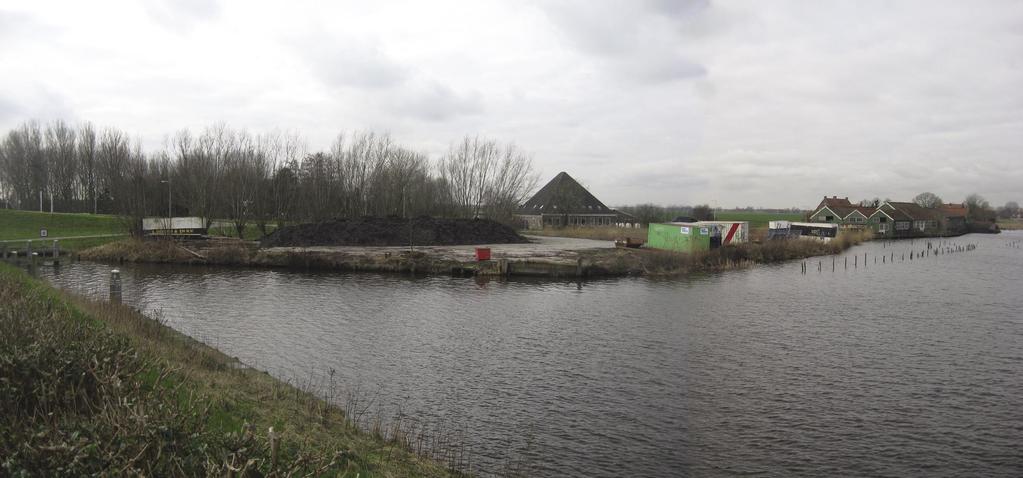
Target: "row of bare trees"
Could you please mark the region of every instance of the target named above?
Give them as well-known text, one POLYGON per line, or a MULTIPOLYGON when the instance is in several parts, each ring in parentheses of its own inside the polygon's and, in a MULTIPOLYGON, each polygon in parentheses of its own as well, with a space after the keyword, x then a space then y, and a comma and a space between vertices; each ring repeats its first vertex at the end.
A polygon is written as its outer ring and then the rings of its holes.
POLYGON ((61 120, 43 125, 32 120, 7 133, 0 141, 0 207, 61 212, 113 213, 126 216, 138 224, 144 216, 186 215, 230 221, 239 232, 252 223, 266 233, 270 224, 317 221, 329 218, 371 215, 477 217, 507 219, 537 185, 530 157, 518 148, 479 137, 467 136, 436 162, 423 153, 395 142, 389 135, 370 132, 339 135, 326 151, 309 152, 298 134, 275 132, 255 135, 219 124, 195 133, 185 129, 169 136, 161 150, 145 152, 140 143, 118 129, 98 129, 91 124, 71 125, 61 120))

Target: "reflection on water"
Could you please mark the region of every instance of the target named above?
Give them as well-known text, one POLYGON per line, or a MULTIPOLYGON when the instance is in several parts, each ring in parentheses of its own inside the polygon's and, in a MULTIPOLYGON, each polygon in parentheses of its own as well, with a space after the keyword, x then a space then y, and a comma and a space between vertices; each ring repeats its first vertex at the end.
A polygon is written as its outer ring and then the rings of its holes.
MULTIPOLYGON (((1005 246, 1019 234, 967 236, 950 242, 979 244, 975 252, 917 256, 927 241, 865 244, 835 258, 814 258, 803 276, 800 262, 674 280, 631 278, 580 283, 532 281, 482 282, 456 278, 158 266, 122 266, 125 301, 158 313, 170 325, 287 380, 336 368, 338 381, 345 387, 371 390, 377 400, 412 417, 464 430, 481 471, 496 471, 510 458, 524 459, 536 473, 561 476, 710 474, 841 475, 1019 475, 1023 470, 1023 294, 1023 250, 1005 246)), ((107 295, 109 265, 81 263, 42 272, 58 285, 99 297, 107 295)))

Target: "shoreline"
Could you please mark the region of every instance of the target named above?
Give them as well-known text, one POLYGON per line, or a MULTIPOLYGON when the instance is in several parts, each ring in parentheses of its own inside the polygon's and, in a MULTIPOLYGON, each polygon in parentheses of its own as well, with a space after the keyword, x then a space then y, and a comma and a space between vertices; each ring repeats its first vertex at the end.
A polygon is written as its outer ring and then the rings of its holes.
POLYGON ((872 238, 869 234, 851 233, 827 243, 805 240, 750 243, 690 254, 650 249, 613 248, 604 242, 565 238, 532 238, 535 242, 528 244, 489 245, 493 252, 492 260, 478 261, 473 257, 473 246, 422 246, 411 250, 407 247, 293 247, 257 248, 255 243, 235 240, 218 240, 181 242, 129 239, 85 250, 78 255, 80 259, 109 263, 127 262, 342 271, 353 272, 382 272, 473 277, 511 277, 516 276, 558 279, 636 276, 679 276, 700 272, 713 272, 834 254, 872 238))
POLYGON ((423 449, 415 452, 403 430, 361 429, 341 407, 297 385, 288 383, 249 366, 126 305, 92 300, 58 289, 9 265, 0 264, 0 297, 7 298, 0 307, 0 324, 8 335, 0 353, 13 369, 6 391, 14 395, 0 401, 6 404, 0 416, 0 430, 7 429, 0 450, 10 458, 8 471, 25 470, 34 473, 91 474, 115 471, 159 476, 163 474, 241 476, 326 474, 374 476, 466 476, 464 457, 448 462, 428 456, 443 456, 443 450, 423 449), (40 415, 33 408, 42 406, 50 412, 40 415), (50 353, 33 354, 36 348, 50 353))

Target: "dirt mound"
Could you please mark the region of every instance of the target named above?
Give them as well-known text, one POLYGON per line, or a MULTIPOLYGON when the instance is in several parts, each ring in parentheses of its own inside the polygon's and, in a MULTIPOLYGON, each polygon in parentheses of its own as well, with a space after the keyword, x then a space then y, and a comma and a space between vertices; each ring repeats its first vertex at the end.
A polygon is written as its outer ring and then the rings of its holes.
POLYGON ((437 245, 457 245, 523 243, 529 242, 509 226, 491 220, 451 219, 434 218, 423 216, 411 220, 394 217, 383 218, 373 217, 328 220, 319 223, 303 224, 283 227, 263 239, 261 243, 263 247, 344 246, 408 246, 411 238, 414 245, 422 246, 437 245))

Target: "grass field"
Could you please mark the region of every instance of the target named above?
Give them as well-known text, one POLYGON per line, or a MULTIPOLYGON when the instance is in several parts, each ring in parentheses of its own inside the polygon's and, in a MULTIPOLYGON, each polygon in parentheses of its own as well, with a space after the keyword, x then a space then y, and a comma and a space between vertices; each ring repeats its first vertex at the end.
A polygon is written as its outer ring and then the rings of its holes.
MULTIPOLYGON (((17 248, 24 245, 19 240, 33 240, 33 247, 42 242, 44 247, 50 247, 54 238, 109 235, 118 234, 122 235, 127 233, 127 229, 123 221, 118 216, 83 214, 34 212, 2 209, 0 213, 0 241, 18 240, 17 248), (47 238, 40 238, 40 232, 44 227, 47 231, 47 238)), ((119 237, 71 239, 60 240, 60 248, 65 251, 75 251, 117 240, 119 237)))
POLYGON ((999 227, 1004 230, 1023 230, 1023 220, 1019 219, 1000 219, 998 223, 999 227))
POLYGON ((67 213, 52 213, 11 210, 0 210, 0 240, 23 239, 40 239, 40 228, 46 228, 48 232, 48 237, 62 237, 119 234, 126 234, 126 226, 119 217, 110 215, 77 214, 67 213))
POLYGON ((773 213, 750 211, 717 211, 716 216, 717 220, 730 221, 749 221, 751 229, 766 228, 769 221, 779 220, 794 221, 801 221, 805 219, 803 213, 773 213))

